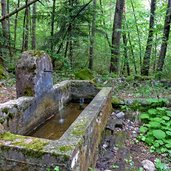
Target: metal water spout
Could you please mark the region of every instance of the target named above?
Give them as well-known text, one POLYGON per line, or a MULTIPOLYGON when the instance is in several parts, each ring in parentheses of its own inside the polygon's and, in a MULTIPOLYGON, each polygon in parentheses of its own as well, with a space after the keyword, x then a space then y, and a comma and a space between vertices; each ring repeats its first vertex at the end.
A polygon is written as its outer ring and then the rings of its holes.
POLYGON ((79 105, 81 110, 82 109, 84 108, 84 98, 80 98, 79 105))

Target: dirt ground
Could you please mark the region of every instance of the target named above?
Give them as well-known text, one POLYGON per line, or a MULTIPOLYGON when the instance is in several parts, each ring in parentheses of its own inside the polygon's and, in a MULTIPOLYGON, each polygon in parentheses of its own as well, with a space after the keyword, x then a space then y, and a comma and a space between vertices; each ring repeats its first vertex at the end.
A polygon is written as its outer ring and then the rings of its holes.
POLYGON ((136 121, 132 121, 128 119, 123 118, 116 122, 115 113, 116 112, 114 112, 109 119, 108 126, 107 124, 106 129, 104 133, 102 142, 100 146, 99 158, 96 164, 96 170, 99 171, 111 170, 112 171, 138 171, 142 166, 141 162, 144 160, 149 160, 154 163, 156 158, 160 158, 164 162, 168 163, 168 155, 167 157, 164 155, 162 156, 155 153, 150 153, 150 148, 143 143, 138 141, 136 137, 138 136, 140 123, 136 121), (111 128, 112 119, 113 120, 115 120, 113 124, 115 126, 111 128))

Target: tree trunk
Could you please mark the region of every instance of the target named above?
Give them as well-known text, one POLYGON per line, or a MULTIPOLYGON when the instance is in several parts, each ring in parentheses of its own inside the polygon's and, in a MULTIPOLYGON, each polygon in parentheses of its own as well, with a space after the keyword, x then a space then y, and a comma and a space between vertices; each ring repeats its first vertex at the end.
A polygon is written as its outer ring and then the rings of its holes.
MULTIPOLYGON (((23 38, 22 51, 28 50, 28 44, 29 40, 28 42, 29 34, 29 8, 28 6, 25 10, 25 12, 23 24, 23 29, 24 27, 23 34, 23 38)), ((26 4, 28 4, 29 0, 26 0, 26 4)))
POLYGON ((68 36, 69 46, 69 50, 68 57, 70 61, 70 65, 72 69, 73 63, 73 49, 72 36, 73 22, 71 22, 72 20, 72 15, 73 5, 74 1, 73 3, 74 0, 69 0, 69 8, 70 20, 68 28, 68 36))
POLYGON ((156 70, 157 58, 157 42, 158 36, 156 32, 155 37, 154 51, 153 49, 154 52, 153 63, 153 72, 154 74, 156 70))
MULTIPOLYGON (((7 26, 8 30, 8 48, 9 46, 8 50, 9 48, 10 63, 12 63, 12 55, 11 42, 10 28, 10 21, 11 20, 7 19, 8 27, 7 26)), ((10 13, 10 9, 9 4, 10 6, 9 0, 7 0, 7 13, 10 13)))
POLYGON ((124 72, 126 69, 127 72, 128 77, 130 75, 130 71, 129 62, 128 56, 127 43, 128 42, 127 39, 126 33, 123 33, 123 37, 124 49, 124 57, 125 55, 124 64, 123 70, 124 72))
MULTIPOLYGON (((16 43, 17 35, 17 31, 18 17, 18 11, 15 16, 14 30, 14 50, 16 47, 16 43)), ((20 0, 18 0, 17 7, 18 8, 19 8, 20 2, 20 0)))
POLYGON ((154 24, 155 20, 155 16, 156 4, 156 0, 151 0, 151 4, 150 17, 149 28, 149 32, 147 42, 146 49, 143 61, 143 65, 141 69, 141 75, 149 76, 147 75, 149 75, 150 61, 152 47, 153 41, 154 24))
POLYGON ((89 69, 92 70, 93 68, 94 53, 94 49, 95 39, 96 23, 96 0, 93 0, 93 10, 94 8, 93 13, 92 22, 90 36, 90 42, 89 57, 89 69))
POLYGON ((142 54, 141 41, 139 29, 138 24, 137 20, 138 22, 136 15, 135 14, 135 10, 133 1, 131 0, 130 3, 131 1, 132 11, 133 9, 133 14, 135 22, 135 25, 137 33, 138 38, 139 52, 140 63, 140 67, 141 69, 142 61, 142 54))
POLYGON ((121 32, 118 30, 121 29, 122 24, 122 20, 124 5, 125 0, 117 0, 115 10, 115 12, 113 24, 112 41, 111 57, 110 72, 113 72, 117 74, 119 73, 119 56, 120 54, 119 50, 120 46, 120 40, 121 32))
MULTIPOLYGON (((5 42, 7 42, 8 38, 8 24, 7 20, 4 20, 0 23, 2 23, 2 33, 5 39, 6 39, 5 42)), ((2 13, 1 11, 2 16, 5 16, 7 12, 7 5, 6 0, 1 0, 2 13)))
POLYGON ((162 71, 163 69, 164 64, 165 60, 165 58, 167 50, 167 45, 169 38, 170 29, 171 17, 171 0, 168 0, 168 6, 167 8, 165 20, 164 27, 162 42, 162 45, 161 46, 159 58, 157 66, 157 71, 162 71))
MULTIPOLYGON (((137 67, 135 57, 133 46, 132 44, 130 32, 128 31, 127 37, 130 47, 131 48, 129 48, 131 53, 134 67, 135 74, 138 74, 137 69, 137 67)), ((124 19, 125 21, 127 31, 128 29, 129 31, 129 27, 126 21, 126 15, 124 19)))
POLYGON ((53 53, 54 47, 53 37, 54 33, 54 28, 55 14, 56 0, 53 0, 52 14, 51 17, 51 50, 53 53))
POLYGON ((32 49, 36 49, 36 3, 33 4, 32 13, 32 49))
MULTIPOLYGON (((106 27, 106 24, 105 20, 104 16, 105 18, 103 8, 102 0, 99 0, 100 6, 102 17, 102 21, 103 27, 106 27)), ((111 43, 107 32, 105 32, 105 37, 110 48, 111 48, 111 43)))

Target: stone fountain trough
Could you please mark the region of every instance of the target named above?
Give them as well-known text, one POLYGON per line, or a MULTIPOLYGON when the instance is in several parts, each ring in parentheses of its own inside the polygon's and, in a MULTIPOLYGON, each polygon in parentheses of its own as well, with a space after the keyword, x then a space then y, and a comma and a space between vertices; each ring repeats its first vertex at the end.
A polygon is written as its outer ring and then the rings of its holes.
POLYGON ((111 112, 111 87, 102 88, 100 91, 89 81, 64 81, 54 86, 51 82, 51 65, 50 58, 43 53, 39 54, 42 57, 37 58, 33 52, 25 52, 22 57, 17 66, 17 84, 19 85, 17 91, 18 99, 9 101, 0 105, 0 171, 45 171, 49 169, 53 170, 57 165, 60 169, 60 171, 87 171, 89 167, 93 167, 96 161, 98 150, 98 146, 100 142, 102 133, 106 124, 108 117, 111 112), (28 132, 42 123, 48 118, 52 116, 63 107, 67 103, 72 100, 78 100, 81 98, 92 99, 88 106, 84 109, 63 135, 57 140, 52 140, 27 136, 25 136, 28 132), (23 66, 27 63, 29 58, 31 59, 31 69, 23 66), (20 84, 20 80, 25 81, 25 84, 20 84), (19 72, 21 68, 23 72, 19 72), (31 75, 29 71, 33 71, 31 75), (32 95, 32 97, 28 97, 28 95, 32 95), (41 83, 41 89, 39 88, 41 83))

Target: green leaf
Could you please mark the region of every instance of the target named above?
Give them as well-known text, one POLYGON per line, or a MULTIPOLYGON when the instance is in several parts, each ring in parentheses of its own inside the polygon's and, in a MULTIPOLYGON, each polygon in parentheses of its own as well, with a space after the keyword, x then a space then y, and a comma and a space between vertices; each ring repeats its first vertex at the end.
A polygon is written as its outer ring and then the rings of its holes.
POLYGON ((157 114, 157 110, 155 109, 150 109, 149 108, 148 113, 152 115, 156 115, 157 114))
POLYGON ((151 120, 158 122, 161 122, 162 120, 162 118, 156 117, 155 118, 151 118, 151 120))
POLYGON ((167 152, 167 148, 161 148, 161 152, 163 153, 167 152))
POLYGON ((143 141, 147 140, 146 139, 145 136, 142 136, 141 139, 143 141))
POLYGON ((157 107, 156 109, 159 111, 166 111, 166 107, 157 107))
POLYGON ((168 111, 166 111, 167 116, 170 116, 171 118, 171 111, 166 110, 168 111))
POLYGON ((140 116, 141 121, 142 120, 147 119, 149 119, 149 114, 147 113, 142 113, 140 116))
POLYGON ((152 145, 154 141, 154 137, 149 135, 149 137, 148 135, 145 139, 145 142, 150 145, 152 145))
POLYGON ((152 145, 154 145, 154 147, 159 147, 160 145, 160 144, 156 142, 152 145))
POLYGON ((159 128, 161 126, 159 122, 152 121, 150 122, 149 123, 150 127, 153 128, 159 128))
POLYGON ((171 149, 171 144, 166 144, 165 146, 169 149, 171 149))
POLYGON ((166 134, 170 136, 171 136, 171 131, 166 131, 166 134))
POLYGON ((155 142, 160 143, 158 144, 163 145, 165 143, 161 140, 155 140, 155 142))
POLYGON ((170 119, 170 117, 166 116, 161 117, 165 120, 169 121, 170 119))
POLYGON ((59 166, 56 166, 54 169, 54 171, 60 171, 59 166))
POLYGON ((154 137, 157 139, 164 139, 166 136, 165 132, 161 130, 153 130, 152 132, 154 137))
POLYGON ((143 126, 140 127, 140 132, 143 133, 147 132, 148 128, 143 126))

